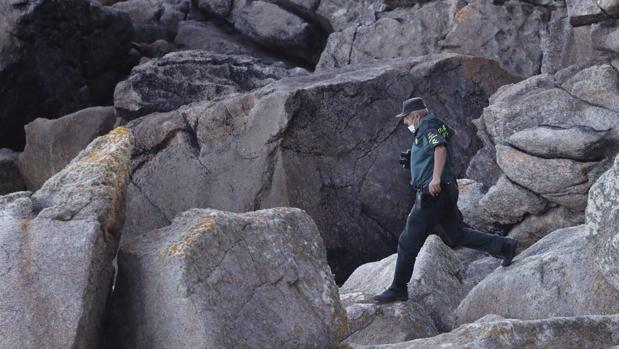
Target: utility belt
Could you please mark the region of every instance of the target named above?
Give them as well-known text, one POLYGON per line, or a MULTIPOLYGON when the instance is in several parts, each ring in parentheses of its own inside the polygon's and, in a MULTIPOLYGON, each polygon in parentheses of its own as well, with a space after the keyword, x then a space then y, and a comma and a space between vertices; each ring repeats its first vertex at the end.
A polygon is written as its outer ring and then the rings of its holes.
MULTIPOLYGON (((426 208, 439 199, 440 194, 436 196, 432 195, 429 191, 429 184, 425 186, 419 186, 414 188, 416 191, 415 206, 420 209, 426 208)), ((441 194, 446 192, 449 188, 455 186, 457 191, 456 179, 448 181, 441 181, 441 194)))

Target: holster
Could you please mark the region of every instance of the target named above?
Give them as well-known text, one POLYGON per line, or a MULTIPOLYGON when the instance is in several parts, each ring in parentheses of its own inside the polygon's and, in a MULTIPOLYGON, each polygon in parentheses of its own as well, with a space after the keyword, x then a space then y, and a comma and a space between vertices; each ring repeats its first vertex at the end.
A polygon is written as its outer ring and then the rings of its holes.
POLYGON ((435 199, 429 192, 425 191, 422 189, 418 189, 416 192, 415 204, 416 208, 421 209, 427 208, 429 205, 431 201, 435 199))

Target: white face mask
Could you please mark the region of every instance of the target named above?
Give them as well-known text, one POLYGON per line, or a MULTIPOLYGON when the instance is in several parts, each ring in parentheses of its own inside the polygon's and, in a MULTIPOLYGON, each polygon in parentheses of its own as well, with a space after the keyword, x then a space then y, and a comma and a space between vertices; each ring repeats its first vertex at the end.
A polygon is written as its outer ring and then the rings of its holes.
POLYGON ((413 134, 416 130, 416 128, 414 124, 412 124, 408 126, 408 128, 413 134))

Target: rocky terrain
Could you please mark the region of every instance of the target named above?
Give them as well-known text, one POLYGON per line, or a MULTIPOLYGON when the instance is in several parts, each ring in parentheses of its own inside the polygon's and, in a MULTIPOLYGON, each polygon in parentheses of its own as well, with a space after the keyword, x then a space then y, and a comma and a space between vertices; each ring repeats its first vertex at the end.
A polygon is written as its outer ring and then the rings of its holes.
POLYGON ((0 3, 0 291, 0 348, 612 348, 619 342, 619 0, 590 0, 13 0, 0 3), (421 95, 431 111, 459 132, 453 144, 460 193, 458 204, 469 227, 514 238, 521 243, 512 265, 502 268, 498 258, 443 242, 440 226, 429 236, 416 260, 408 301, 377 305, 371 298, 391 284, 397 241, 414 200, 408 171, 398 164, 400 152, 411 146, 411 134, 395 117, 404 99, 421 95))

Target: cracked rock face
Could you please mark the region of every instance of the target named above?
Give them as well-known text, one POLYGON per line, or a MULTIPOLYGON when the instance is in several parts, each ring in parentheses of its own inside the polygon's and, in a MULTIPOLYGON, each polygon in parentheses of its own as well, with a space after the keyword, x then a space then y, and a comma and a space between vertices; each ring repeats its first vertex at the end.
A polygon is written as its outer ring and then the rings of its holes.
POLYGON ((619 305, 616 301, 619 296, 619 283, 616 274, 619 262, 617 255, 617 224, 619 217, 616 203, 619 190, 617 184, 617 171, 619 163, 616 159, 612 168, 599 178, 590 191, 585 224, 555 231, 538 241, 515 258, 512 265, 492 273, 474 287, 458 307, 457 318, 459 324, 471 322, 487 314, 497 314, 507 318, 536 319, 557 316, 571 316, 591 314, 614 314, 619 312, 619 305), (490 296, 493 301, 488 303, 490 296))
POLYGON ((299 75, 303 75, 307 72, 300 68, 290 69, 278 64, 271 65, 262 63, 257 59, 246 56, 212 54, 206 51, 198 50, 190 50, 171 53, 161 58, 152 60, 133 69, 129 78, 116 86, 114 103, 117 114, 126 119, 132 119, 155 112, 164 112, 174 110, 183 105, 198 101, 215 99, 233 93, 250 91, 285 77, 299 75))
POLYGON ((23 126, 38 117, 55 118, 94 104, 104 103, 108 101, 128 51, 132 30, 130 19, 126 14, 104 7, 95 1, 73 0, 26 0, 22 1, 4 1, 0 8, 0 86, 11 86, 0 90, 0 124, 0 147, 23 148, 25 141, 23 126))
POLYGON ((123 232, 126 238, 168 224, 176 214, 192 207, 207 207, 236 212, 281 206, 299 207, 307 211, 315 220, 325 241, 330 264, 336 275, 336 280, 341 283, 359 264, 381 258, 393 252, 411 204, 408 172, 398 165, 399 152, 410 147, 410 132, 393 116, 401 111, 401 101, 413 95, 422 95, 431 109, 459 132, 455 161, 457 172, 461 173, 478 145, 470 119, 481 113, 489 95, 501 84, 515 81, 514 77, 499 68, 497 64, 485 59, 446 54, 398 60, 309 76, 283 79, 250 93, 238 94, 216 101, 198 103, 172 112, 149 115, 135 120, 129 125, 136 137, 127 219, 123 232), (390 193, 378 203, 376 196, 390 193), (439 88, 442 94, 432 93, 439 88))
POLYGON ((119 229, 123 222, 126 192, 133 139, 131 134, 126 128, 117 128, 105 136, 97 138, 64 169, 50 179, 36 193, 18 192, 0 197, 0 294, 0 335, 2 348, 95 348, 101 332, 101 322, 113 275, 112 263, 119 241, 119 229))
POLYGON ((340 303, 338 290, 326 260, 326 251, 316 225, 308 214, 297 208, 274 208, 239 214, 209 209, 193 209, 177 215, 171 225, 123 242, 119 256, 119 279, 115 288, 114 311, 118 316, 115 330, 116 348, 333 348, 348 330, 345 313, 340 303))

